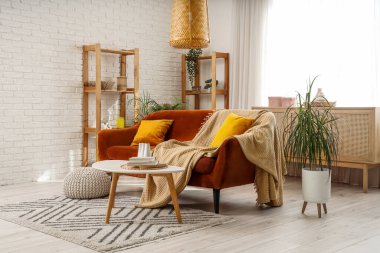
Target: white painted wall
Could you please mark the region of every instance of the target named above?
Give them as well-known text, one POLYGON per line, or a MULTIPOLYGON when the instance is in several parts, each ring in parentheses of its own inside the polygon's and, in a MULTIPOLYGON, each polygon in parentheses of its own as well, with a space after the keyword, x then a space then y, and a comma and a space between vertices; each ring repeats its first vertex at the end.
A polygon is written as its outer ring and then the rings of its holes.
MULTIPOLYGON (((230 53, 230 57, 231 59, 232 47, 232 37, 231 39, 232 31, 232 10, 233 0, 209 0, 208 3, 209 18, 210 32, 210 36, 211 42, 210 47, 204 50, 205 54, 210 54, 214 51, 226 52, 230 53)), ((201 65, 201 82, 210 78, 211 78, 211 63, 204 61, 201 65)), ((220 82, 219 85, 223 85, 224 75, 224 65, 220 59, 217 64, 217 78, 220 82)), ((201 98, 201 108, 211 108, 211 95, 202 95, 206 98, 201 98)), ((217 96, 217 108, 224 108, 224 104, 223 97, 217 96)), ((232 88, 231 77, 230 79, 230 89, 232 88)), ((231 72, 231 64, 230 66, 230 74, 231 72)))
MULTIPOLYGON (((81 161, 82 127, 82 44, 99 43, 110 48, 140 48, 140 84, 142 90, 147 90, 161 101, 180 96, 180 51, 169 47, 168 42, 170 27, 171 0, 116 0, 112 1, 94 0, 1 0, 0 7, 0 185, 62 178, 69 170, 79 166, 81 161)), ((115 77, 117 72, 117 60, 111 56, 104 56, 102 75, 106 77, 115 77)), ((103 102, 103 109, 118 108, 117 98, 111 96, 108 103, 103 102)))
MULTIPOLYGON (((73 168, 80 166, 82 150, 82 44, 101 43, 104 47, 115 48, 140 48, 140 82, 141 90, 149 90, 153 97, 162 102, 181 95, 181 73, 180 54, 185 51, 170 48, 168 44, 170 28, 171 0, 117 0, 111 1, 95 0, 0 0, 0 185, 5 185, 32 181, 61 179, 73 168)), ((231 14, 232 0, 209 0, 209 8, 211 35, 211 46, 205 52, 218 51, 231 52, 231 14)), ((118 77, 118 61, 113 55, 102 56, 102 77, 113 78, 118 77)), ((107 119, 106 110, 110 108, 117 113, 119 107, 118 98, 113 95, 106 95, 107 99, 102 101, 103 111, 103 120, 107 119)), ((203 80, 211 78, 210 64, 204 73, 203 80)), ((92 149, 90 157, 94 159, 94 138, 89 142, 92 149)), ((218 67, 218 79, 223 79, 223 70, 218 67)), ((94 65, 91 66, 90 78, 94 73, 94 65)), ((206 102, 202 107, 209 108, 210 104, 206 102)), ((94 114, 89 115, 92 123, 94 114)), ((131 67, 127 72, 131 74, 131 67)))

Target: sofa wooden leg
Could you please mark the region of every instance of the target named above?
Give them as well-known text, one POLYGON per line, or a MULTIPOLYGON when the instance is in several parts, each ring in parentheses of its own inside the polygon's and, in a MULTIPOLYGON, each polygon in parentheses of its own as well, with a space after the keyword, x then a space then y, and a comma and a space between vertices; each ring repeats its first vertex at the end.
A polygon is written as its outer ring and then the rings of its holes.
POLYGON ((214 205, 214 212, 218 214, 219 212, 220 195, 220 189, 213 189, 213 193, 214 205))

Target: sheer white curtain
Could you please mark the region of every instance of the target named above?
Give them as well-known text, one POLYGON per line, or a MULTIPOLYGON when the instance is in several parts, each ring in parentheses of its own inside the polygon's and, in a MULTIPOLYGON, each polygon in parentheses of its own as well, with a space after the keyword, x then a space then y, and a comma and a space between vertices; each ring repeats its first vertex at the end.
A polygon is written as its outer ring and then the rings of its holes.
MULTIPOLYGON (((306 80, 311 76, 319 75, 314 92, 318 86, 323 89, 327 98, 332 101, 337 101, 337 106, 380 106, 380 0, 289 0, 285 1, 274 0, 268 13, 267 32, 264 55, 264 72, 260 90, 263 102, 269 96, 294 96, 296 90, 304 94, 306 87, 306 80)), ((359 169, 333 169, 332 180, 357 185, 362 183, 362 175, 359 169)), ((369 185, 373 187, 380 187, 380 169, 369 170, 369 185)), ((288 175, 297 175, 300 171, 289 168, 288 175)))
POLYGON ((267 105, 267 96, 295 96, 296 89, 302 93, 306 90, 306 80, 311 76, 319 75, 315 86, 323 89, 327 98, 332 101, 337 101, 337 106, 380 106, 380 34, 380 26, 379 22, 380 12, 380 0, 295 0, 273 0, 268 15, 267 33, 264 56, 265 62, 263 78, 260 89, 253 91, 261 94, 263 103, 256 102, 251 105, 267 105))
MULTIPOLYGON (((311 77, 319 75, 315 86, 323 89, 327 98, 337 102, 337 106, 380 106, 380 0, 248 0, 235 0, 233 14, 233 33, 231 103, 234 108, 249 108, 253 106, 267 106, 267 96, 295 96, 295 90, 304 93, 306 89, 306 81, 311 77)), ((359 170, 342 169, 333 171, 333 180, 354 184, 361 184, 361 174, 359 170)), ((370 186, 380 186, 380 170, 370 170, 370 186)), ((289 175, 296 175, 296 171, 289 169, 289 175)))
POLYGON ((268 0, 234 0, 232 20, 233 40, 233 47, 231 61, 232 71, 231 108, 249 109, 252 104, 259 104, 262 102, 261 89, 262 68, 263 44, 265 36, 266 19, 268 8, 268 0))

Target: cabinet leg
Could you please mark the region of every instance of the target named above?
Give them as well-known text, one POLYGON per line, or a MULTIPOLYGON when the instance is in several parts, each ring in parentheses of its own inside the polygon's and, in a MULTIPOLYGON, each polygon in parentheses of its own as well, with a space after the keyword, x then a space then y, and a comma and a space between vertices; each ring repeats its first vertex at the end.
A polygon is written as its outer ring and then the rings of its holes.
POLYGON ((327 214, 327 208, 326 203, 323 203, 323 205, 324 213, 327 214))
POLYGON ((302 209, 302 213, 303 215, 307 206, 307 202, 305 201, 304 201, 302 209))
POLYGON ((366 193, 368 192, 368 167, 366 166, 364 166, 363 171, 363 192, 366 193))
POLYGON ((321 218, 321 204, 319 203, 317 204, 318 212, 318 218, 321 218))

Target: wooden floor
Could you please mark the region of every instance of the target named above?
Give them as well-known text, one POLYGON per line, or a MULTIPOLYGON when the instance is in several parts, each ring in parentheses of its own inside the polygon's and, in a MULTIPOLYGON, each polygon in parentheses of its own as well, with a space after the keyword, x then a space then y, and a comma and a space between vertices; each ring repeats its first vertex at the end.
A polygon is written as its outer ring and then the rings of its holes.
MULTIPOLYGON (((320 219, 317 218, 317 206, 309 203, 305 215, 301 215, 302 201, 299 178, 287 178, 285 188, 285 203, 283 207, 277 208, 259 208, 255 206, 255 193, 252 185, 221 190, 221 213, 236 218, 233 222, 164 240, 158 241, 125 251, 129 253, 140 252, 248 252, 373 252, 380 252, 380 189, 372 189, 366 194, 362 193, 361 188, 342 184, 333 184, 332 191, 332 198, 327 206, 329 212, 320 219)), ((93 251, 74 244, 15 224, 0 220, 0 252, 39 252, 70 252, 81 253, 93 251)), ((52 183, 33 183, 20 185, 0 187, 0 204, 9 202, 20 201, 62 192, 62 182, 52 183)), ((208 211, 212 211, 212 191, 195 188, 187 188, 180 196, 180 205, 208 211)), ((143 182, 137 179, 124 177, 123 182, 131 185, 118 187, 118 191, 137 196, 141 193, 143 182)))

